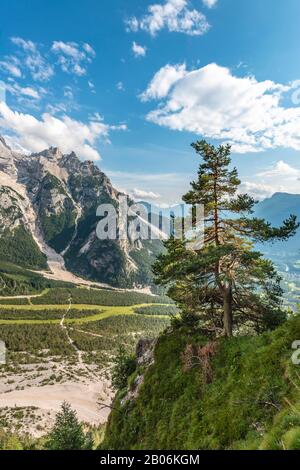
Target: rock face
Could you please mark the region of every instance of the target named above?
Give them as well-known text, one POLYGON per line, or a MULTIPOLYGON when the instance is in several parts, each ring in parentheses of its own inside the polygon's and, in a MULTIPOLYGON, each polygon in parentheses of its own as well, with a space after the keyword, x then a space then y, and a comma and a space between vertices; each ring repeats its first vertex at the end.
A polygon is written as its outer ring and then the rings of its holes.
MULTIPOLYGON (((143 242, 131 240, 100 240, 96 235, 96 228, 100 219, 96 214, 99 204, 113 204, 117 211, 119 207, 118 198, 120 194, 112 185, 109 179, 93 162, 80 160, 74 152, 66 155, 61 153, 59 149, 52 147, 41 152, 27 155, 12 151, 1 136, 0 138, 0 218, 1 225, 0 238, 11 238, 21 230, 25 232, 39 260, 34 267, 38 268, 45 267, 46 263, 44 253, 55 252, 62 259, 68 270, 88 279, 122 287, 131 287, 135 285, 149 285, 151 281, 150 269, 152 261, 161 248, 161 241, 143 242)), ((19 256, 17 252, 10 257, 10 261, 18 261, 19 256)), ((0 251, 2 259, 7 257, 0 251)))
POLYGON ((136 353, 137 361, 138 365, 144 366, 148 366, 152 364, 154 361, 154 351, 157 341, 152 339, 142 338, 138 341, 136 348, 136 353))
POLYGON ((137 344, 136 349, 137 374, 133 382, 130 387, 125 396, 121 401, 121 406, 123 406, 129 401, 135 400, 138 396, 141 388, 144 382, 144 376, 145 372, 154 362, 154 353, 157 342, 157 339, 141 338, 140 339, 137 344))

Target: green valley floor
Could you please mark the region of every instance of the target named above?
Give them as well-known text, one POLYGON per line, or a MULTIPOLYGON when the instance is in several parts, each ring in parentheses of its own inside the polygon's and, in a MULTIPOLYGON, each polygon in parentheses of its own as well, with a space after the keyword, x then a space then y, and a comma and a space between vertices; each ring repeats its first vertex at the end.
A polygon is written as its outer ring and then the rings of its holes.
POLYGON ((23 433, 28 432, 35 437, 43 436, 52 425, 55 414, 63 401, 68 401, 77 412, 80 420, 93 427, 99 427, 107 421, 113 394, 110 381, 110 370, 112 359, 116 354, 120 345, 133 352, 140 337, 154 338, 169 325, 170 314, 176 314, 175 308, 166 297, 150 295, 132 291, 121 291, 105 289, 60 287, 45 289, 39 293, 9 297, 5 296, 0 297, 0 340, 4 341, 7 349, 6 364, 0 366, 0 421, 2 428, 14 432, 23 433))

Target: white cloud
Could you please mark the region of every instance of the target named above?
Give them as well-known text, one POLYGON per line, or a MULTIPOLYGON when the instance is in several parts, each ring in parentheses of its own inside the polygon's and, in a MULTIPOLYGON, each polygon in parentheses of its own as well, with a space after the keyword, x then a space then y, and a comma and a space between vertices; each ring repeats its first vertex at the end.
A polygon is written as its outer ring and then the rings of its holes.
POLYGON ((162 68, 156 73, 148 86, 146 91, 140 95, 141 101, 148 101, 152 99, 158 99, 163 98, 167 96, 172 86, 186 75, 186 67, 184 64, 180 65, 181 64, 173 66, 171 65, 167 65, 162 68))
POLYGON ((300 173, 298 169, 294 168, 288 164, 281 160, 280 160, 271 168, 265 170, 257 174, 260 178, 261 177, 271 178, 276 176, 284 178, 287 177, 296 177, 300 176, 300 173))
POLYGON ((209 28, 209 25, 204 14, 197 10, 188 8, 188 0, 166 0, 164 4, 153 4, 148 7, 148 12, 142 18, 138 19, 135 16, 126 21, 127 31, 137 32, 139 30, 145 31, 154 36, 162 29, 166 29, 171 32, 179 32, 194 36, 201 35, 207 32, 209 28))
POLYGON ((54 104, 47 104, 46 109, 49 113, 53 115, 58 114, 66 113, 68 110, 68 105, 67 107, 66 103, 56 103, 54 104))
POLYGON ((29 40, 24 40, 23 38, 17 37, 12 37, 11 39, 12 43, 23 49, 27 51, 34 52, 36 51, 36 44, 29 40))
POLYGON ((87 43, 86 43, 82 45, 84 46, 83 47, 87 54, 93 57, 97 56, 95 51, 91 45, 87 43))
MULTIPOLYGON (((143 191, 145 193, 154 195, 155 204, 164 204, 173 205, 179 203, 183 194, 187 192, 189 188, 189 183, 193 176, 192 174, 178 173, 157 173, 126 171, 112 171, 106 168, 105 172, 111 179, 114 185, 123 191, 128 194, 133 194, 133 187, 138 191, 143 191), (143 188, 142 190, 138 188, 143 188)), ((146 195, 139 192, 135 194, 137 198, 147 199, 146 195)))
POLYGON ((146 55, 147 49, 147 48, 142 46, 138 44, 134 41, 132 45, 132 50, 136 58, 137 57, 144 57, 146 55))
POLYGON ((157 108, 148 114, 147 119, 159 125, 175 130, 192 132, 206 138, 215 139, 231 143, 235 152, 240 153, 261 151, 274 148, 282 147, 300 150, 300 107, 282 105, 282 101, 292 89, 291 85, 286 86, 269 80, 259 82, 253 77, 247 76, 243 78, 234 76, 229 69, 213 63, 197 70, 187 71, 184 65, 170 66, 163 67, 154 77, 147 89, 141 96, 141 100, 158 99, 159 103, 157 108))
POLYGON ((116 85, 117 90, 120 91, 125 91, 125 89, 124 85, 122 81, 119 81, 116 85))
POLYGON ((18 113, 11 110, 3 100, 0 104, 0 127, 13 133, 17 144, 31 152, 38 152, 51 146, 58 146, 64 153, 68 153, 74 150, 82 159, 97 160, 101 159, 99 152, 95 147, 98 139, 101 138, 108 141, 110 130, 124 130, 124 125, 116 126, 112 126, 104 123, 103 120, 90 120, 87 124, 73 119, 65 115, 59 119, 45 112, 40 120, 29 114, 18 113))
POLYGON ((62 41, 54 41, 52 47, 52 51, 59 53, 63 53, 65 55, 69 56, 78 61, 82 60, 85 56, 85 54, 79 50, 79 47, 77 43, 70 43, 72 42, 65 43, 62 41))
POLYGON ((94 83, 92 81, 88 81, 88 85, 90 89, 90 90, 92 93, 96 93, 96 91, 94 83))
POLYGON ((47 62, 40 52, 39 52, 37 44, 31 41, 27 41, 19 37, 12 37, 11 39, 12 43, 19 47, 19 48, 23 50, 24 56, 22 59, 22 66, 28 69, 33 79, 39 81, 48 81, 54 74, 53 67, 49 64, 47 62))
POLYGON ((202 0, 204 5, 209 8, 210 8, 214 7, 217 3, 218 0, 202 0))
POLYGON ((132 186, 132 183, 137 183, 140 181, 153 183, 156 182, 164 183, 169 182, 174 182, 176 183, 182 179, 182 175, 175 173, 139 173, 119 171, 113 171, 107 170, 106 172, 110 177, 121 178, 128 180, 132 186))
POLYGON ((249 193, 256 199, 263 199, 271 196, 276 192, 286 192, 294 194, 299 194, 300 169, 294 167, 281 160, 276 162, 271 166, 261 171, 244 181, 240 187, 240 191, 249 193))
MULTIPOLYGON (((13 58, 19 62, 15 63, 11 60, 7 60, 0 62, 0 67, 11 73, 16 77, 20 77, 22 73, 21 69, 28 69, 34 80, 41 81, 48 81, 54 74, 54 68, 46 59, 46 55, 42 55, 40 51, 41 47, 37 44, 30 40, 25 40, 19 37, 12 37, 11 41, 19 50, 18 55, 22 59, 13 58)), ((51 52, 57 55, 58 64, 65 73, 72 73, 78 76, 82 76, 86 74, 86 67, 88 63, 92 62, 96 55, 95 51, 91 45, 87 43, 79 44, 74 42, 53 41, 51 48, 51 52)))
POLYGON ((239 191, 241 193, 246 193, 250 195, 256 199, 254 200, 261 200, 272 196, 275 192, 279 190, 281 191, 283 190, 282 186, 280 189, 274 187, 273 185, 253 182, 246 181, 241 184, 239 191))
POLYGON ((13 76, 17 78, 23 77, 22 76, 22 72, 20 66, 20 62, 16 57, 12 56, 7 56, 3 59, 5 60, 0 61, 0 69, 13 76))
POLYGON ((40 95, 37 90, 36 90, 31 87, 22 87, 17 84, 18 83, 13 82, 12 83, 8 83, 5 87, 7 91, 16 96, 21 97, 19 96, 24 96, 28 98, 32 98, 38 100, 40 99, 40 95))
POLYGON ((30 55, 25 59, 25 63, 28 68, 29 69, 33 79, 39 81, 47 81, 54 75, 54 71, 52 66, 46 62, 42 56, 37 52, 36 54, 30 55))
POLYGON ((141 190, 136 188, 134 188, 132 192, 132 194, 135 198, 142 199, 158 200, 161 196, 160 194, 150 191, 141 190))
POLYGON ((67 99, 73 100, 74 96, 73 92, 72 87, 68 86, 65 86, 63 91, 64 95, 64 97, 69 98, 67 99))
POLYGON ((96 54, 93 48, 88 43, 84 43, 82 46, 75 42, 54 41, 51 48, 52 52, 58 56, 58 62, 64 72, 69 73, 73 73, 78 76, 82 76, 86 74, 86 64, 92 61, 96 54))

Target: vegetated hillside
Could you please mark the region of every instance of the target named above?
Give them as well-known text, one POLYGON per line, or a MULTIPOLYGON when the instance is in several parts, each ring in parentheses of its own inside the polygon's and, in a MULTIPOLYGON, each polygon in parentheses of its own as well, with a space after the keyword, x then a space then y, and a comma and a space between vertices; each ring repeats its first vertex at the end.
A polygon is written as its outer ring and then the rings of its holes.
MULTIPOLYGON (((273 332, 253 337, 236 337, 229 340, 221 339, 202 350, 208 340, 200 332, 192 334, 183 328, 162 335, 155 349, 155 363, 148 368, 144 374, 144 380, 136 399, 122 402, 128 390, 120 391, 117 395, 109 421, 104 442, 100 448, 107 449, 268 449, 300 449, 300 366, 293 365, 291 358, 294 351, 291 346, 294 341, 300 338, 300 317, 295 317, 273 332), (197 346, 200 346, 201 366, 193 356, 197 354, 197 346)), ((143 371, 140 367, 128 381, 132 388, 143 371)))
POLYGON ((35 242, 26 220, 22 207, 24 199, 21 195, 17 193, 11 188, 0 185, 0 259, 16 263, 26 268, 30 268, 43 269, 47 268, 47 261, 46 256, 40 250, 35 242))
MULTIPOLYGON (((28 295, 38 293, 47 288, 72 287, 72 284, 60 281, 56 281, 44 278, 44 277, 37 273, 8 262, 0 260, 0 296, 7 296, 28 295)), ((0 302, 6 304, 10 302, 6 299, 2 299, 0 302)), ((26 299, 19 299, 19 302, 23 300, 26 305, 26 299)), ((12 303, 16 303, 16 300, 12 298, 12 303)))

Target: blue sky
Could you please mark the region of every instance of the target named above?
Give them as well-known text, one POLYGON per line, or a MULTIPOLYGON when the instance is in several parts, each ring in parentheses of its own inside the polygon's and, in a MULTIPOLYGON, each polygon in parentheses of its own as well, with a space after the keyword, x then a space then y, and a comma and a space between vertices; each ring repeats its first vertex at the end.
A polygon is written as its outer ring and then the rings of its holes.
POLYGON ((300 4, 298 0, 166 0, 72 0, 42 2, 38 0, 2 0, 0 24, 0 77, 6 88, 6 104, 0 104, 0 121, 1 133, 27 151, 37 151, 48 145, 60 146, 67 152, 73 149, 83 158, 95 159, 103 170, 107 172, 116 186, 140 198, 147 198, 160 204, 177 202, 196 171, 198 162, 189 144, 202 137, 214 143, 229 142, 233 144, 233 162, 237 165, 246 189, 259 197, 265 197, 276 191, 300 192, 300 92, 299 29, 300 4))

